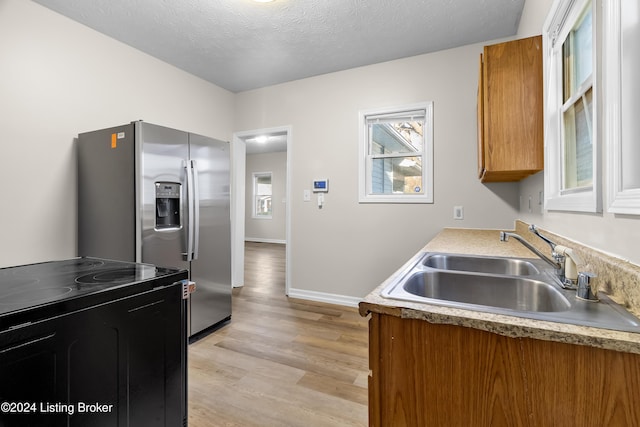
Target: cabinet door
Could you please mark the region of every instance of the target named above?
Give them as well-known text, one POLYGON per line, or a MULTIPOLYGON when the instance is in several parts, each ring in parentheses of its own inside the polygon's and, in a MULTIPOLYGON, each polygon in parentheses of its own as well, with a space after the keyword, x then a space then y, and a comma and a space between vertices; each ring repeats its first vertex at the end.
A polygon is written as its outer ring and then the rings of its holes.
POLYGON ((127 321, 126 340, 127 376, 123 377, 124 372, 120 373, 122 378, 128 382, 127 397, 129 401, 127 425, 134 426, 182 426, 186 415, 186 326, 183 313, 184 303, 179 292, 166 292, 151 299, 138 301, 134 306, 128 306, 125 317, 127 321))
POLYGON ((375 346, 370 346, 370 366, 372 373, 370 392, 370 426, 526 426, 527 415, 521 366, 518 354, 519 340, 503 341, 496 335, 457 326, 432 324, 421 320, 401 318, 373 313, 371 326, 378 329, 375 346))
POLYGON ((121 396, 121 371, 126 368, 127 361, 120 350, 123 330, 126 326, 123 321, 118 319, 117 309, 119 304, 107 304, 93 309, 82 311, 66 318, 58 327, 58 334, 66 341, 66 377, 67 389, 62 400, 76 405, 87 404, 101 404, 105 411, 84 411, 80 407, 69 419, 69 426, 89 426, 104 427, 124 425, 122 422, 126 413, 126 399, 121 396))
POLYGON ((516 181, 541 170, 543 166, 543 95, 541 35, 524 39, 486 46, 481 64, 480 81, 482 95, 482 111, 478 113, 483 126, 478 125, 482 143, 479 147, 481 154, 479 161, 483 169, 481 176, 482 182, 503 181, 516 181))
POLYGON ((38 326, 3 332, 0 336, 0 371, 0 403, 15 405, 0 411, 0 426, 26 425, 36 427, 42 426, 61 425, 65 419, 64 414, 43 414, 39 403, 57 402, 58 392, 61 388, 64 377, 60 376, 57 368, 64 357, 64 350, 56 343, 55 322, 44 322, 38 326))

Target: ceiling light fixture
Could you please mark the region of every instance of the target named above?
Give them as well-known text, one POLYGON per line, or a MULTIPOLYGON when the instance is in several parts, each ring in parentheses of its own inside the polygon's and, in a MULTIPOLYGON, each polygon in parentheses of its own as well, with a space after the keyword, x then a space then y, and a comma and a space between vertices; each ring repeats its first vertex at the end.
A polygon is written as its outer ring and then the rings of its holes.
POLYGON ((272 2, 275 0, 252 0, 255 2, 260 3, 265 3, 272 2))
POLYGON ((266 136, 257 136, 255 139, 256 142, 261 143, 266 143, 268 139, 268 137, 266 136))

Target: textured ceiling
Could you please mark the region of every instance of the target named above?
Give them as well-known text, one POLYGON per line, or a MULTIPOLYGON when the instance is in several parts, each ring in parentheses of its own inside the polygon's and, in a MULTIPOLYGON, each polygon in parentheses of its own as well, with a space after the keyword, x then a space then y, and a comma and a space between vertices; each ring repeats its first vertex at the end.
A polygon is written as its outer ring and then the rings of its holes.
POLYGON ((249 0, 34 0, 34 1, 98 31, 233 92, 248 90, 327 73, 514 35, 517 29, 525 0, 277 0, 272 3, 259 3, 249 0))

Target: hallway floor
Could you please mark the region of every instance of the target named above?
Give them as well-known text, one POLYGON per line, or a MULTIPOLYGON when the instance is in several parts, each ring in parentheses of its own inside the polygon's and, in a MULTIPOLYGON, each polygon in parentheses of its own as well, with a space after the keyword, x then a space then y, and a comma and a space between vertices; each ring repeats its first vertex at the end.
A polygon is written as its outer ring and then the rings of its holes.
POLYGON ((366 426, 367 418, 368 338, 367 319, 359 316, 357 309, 307 301, 290 299, 285 296, 285 245, 247 242, 245 249, 245 286, 233 290, 232 320, 216 331, 191 345, 189 349, 189 427, 228 426, 366 426))

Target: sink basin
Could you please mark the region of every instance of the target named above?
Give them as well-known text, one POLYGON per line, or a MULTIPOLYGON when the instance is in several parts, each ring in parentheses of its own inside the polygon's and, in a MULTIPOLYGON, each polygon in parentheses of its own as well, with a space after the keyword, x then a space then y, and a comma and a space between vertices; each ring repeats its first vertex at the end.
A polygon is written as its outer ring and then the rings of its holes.
POLYGON ((575 290, 563 289, 548 266, 542 260, 496 257, 469 256, 440 253, 421 253, 382 290, 381 296, 385 298, 477 311, 569 324, 640 333, 640 320, 604 294, 599 294, 600 302, 595 303, 578 299, 575 290))
POLYGON ((515 277, 506 277, 482 276, 459 274, 442 271, 416 272, 409 277, 403 285, 404 290, 410 294, 420 297, 470 304, 496 307, 515 310, 538 312, 545 312, 564 311, 570 309, 571 305, 567 298, 555 287, 541 281, 515 277))
POLYGON ((426 256, 423 262, 424 265, 435 269, 466 271, 495 274, 521 276, 526 276, 535 275, 540 273, 539 269, 531 262, 523 259, 479 256, 473 256, 450 254, 433 253, 426 256))

